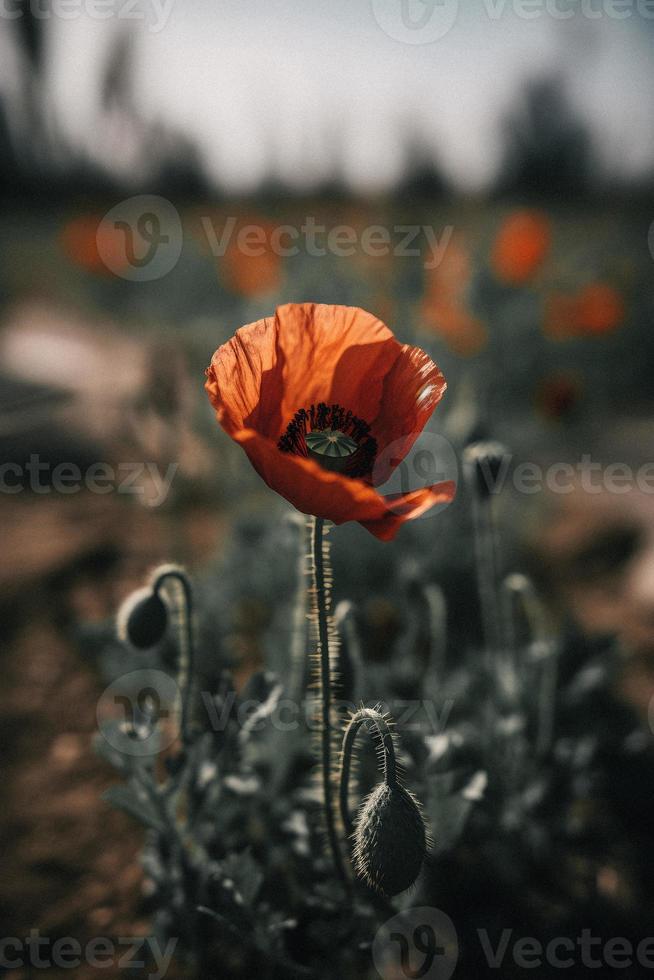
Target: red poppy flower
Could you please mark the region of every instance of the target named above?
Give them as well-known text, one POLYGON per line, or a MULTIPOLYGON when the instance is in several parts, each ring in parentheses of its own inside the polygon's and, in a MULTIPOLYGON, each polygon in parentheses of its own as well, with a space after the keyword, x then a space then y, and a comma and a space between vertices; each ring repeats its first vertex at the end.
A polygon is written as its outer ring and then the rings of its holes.
POLYGON ((427 354, 418 348, 400 344, 382 322, 359 308, 308 303, 279 306, 275 315, 240 328, 232 339, 215 351, 205 385, 221 426, 245 451, 264 481, 301 511, 339 524, 355 519, 381 540, 391 539, 404 521, 418 516, 437 503, 449 502, 454 497, 454 483, 447 482, 384 498, 375 488, 385 482, 409 451, 445 391, 445 378, 427 354))
POLYGON ((610 332, 620 326, 625 317, 625 304, 621 295, 609 285, 597 281, 588 285, 575 295, 565 295, 555 294, 549 297, 546 306, 544 328, 546 333, 555 340, 578 336, 600 335, 610 332))
POLYGON ((61 246, 70 260, 88 271, 98 275, 111 276, 112 270, 127 268, 129 264, 125 250, 125 241, 123 233, 103 223, 101 215, 88 214, 74 218, 65 225, 60 236, 61 246))
POLYGON ((282 275, 282 262, 279 252, 274 246, 272 238, 275 226, 265 220, 256 218, 242 218, 235 227, 220 265, 223 279, 230 290, 244 296, 257 296, 274 291, 279 287, 282 275))
POLYGON ((538 211, 525 210, 513 212, 503 223, 494 244, 491 259, 491 263, 496 276, 503 282, 514 285, 520 285, 531 279, 543 262, 550 248, 551 240, 550 224, 546 215, 538 211))
POLYGON ((467 293, 472 274, 471 261, 467 248, 460 237, 453 237, 448 244, 441 262, 427 274, 426 289, 421 312, 424 323, 442 337, 453 352, 461 356, 472 356, 477 355, 487 342, 487 332, 483 323, 472 315, 468 308, 467 293))

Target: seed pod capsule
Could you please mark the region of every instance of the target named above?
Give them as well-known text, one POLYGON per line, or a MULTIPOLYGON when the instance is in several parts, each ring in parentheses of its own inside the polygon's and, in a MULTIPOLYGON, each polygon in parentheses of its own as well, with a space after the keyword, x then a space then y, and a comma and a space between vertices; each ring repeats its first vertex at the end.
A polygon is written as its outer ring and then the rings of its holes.
POLYGON ((488 498, 492 493, 501 488, 499 484, 503 469, 509 459, 508 449, 501 443, 493 441, 475 443, 467 447, 464 452, 464 463, 473 480, 479 495, 482 499, 488 498))
POLYGON ((168 611, 165 603, 159 594, 148 587, 144 587, 133 592, 124 602, 118 614, 117 621, 118 634, 120 639, 139 649, 146 649, 155 646, 162 638, 167 629, 168 621, 168 611))
POLYGON ((400 893, 413 885, 419 874, 427 852, 427 835, 424 820, 414 797, 397 783, 390 785, 385 782, 378 785, 362 804, 354 836, 354 860, 357 873, 379 892, 390 897, 400 893))

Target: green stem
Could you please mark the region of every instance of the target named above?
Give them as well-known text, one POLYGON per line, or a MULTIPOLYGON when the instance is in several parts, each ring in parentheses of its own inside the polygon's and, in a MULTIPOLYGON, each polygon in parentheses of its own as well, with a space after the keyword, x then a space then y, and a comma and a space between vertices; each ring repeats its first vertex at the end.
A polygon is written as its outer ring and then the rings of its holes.
POLYGON ((361 708, 352 716, 345 732, 343 742, 340 783, 340 808, 342 820, 348 837, 353 834, 354 828, 349 809, 349 783, 354 742, 361 726, 367 722, 371 723, 376 727, 383 751, 383 760, 384 778, 387 785, 392 788, 398 786, 395 750, 392 732, 387 721, 378 710, 367 708, 361 708))
POLYGON ((181 701, 181 714, 180 723, 182 738, 185 745, 189 743, 191 737, 190 728, 190 720, 192 684, 194 661, 194 643, 192 617, 193 613, 192 590, 190 579, 181 568, 170 567, 162 570, 153 583, 153 590, 156 594, 167 579, 174 579, 181 587, 183 600, 180 604, 180 633, 177 683, 179 688, 181 701))
POLYGON ((331 671, 329 641, 328 605, 325 581, 325 562, 323 538, 324 519, 315 517, 313 523, 312 544, 313 566, 318 634, 319 658, 319 688, 321 707, 321 762, 325 812, 328 838, 337 875, 342 881, 348 881, 343 863, 334 813, 333 788, 331 774, 332 755, 331 732, 331 671))

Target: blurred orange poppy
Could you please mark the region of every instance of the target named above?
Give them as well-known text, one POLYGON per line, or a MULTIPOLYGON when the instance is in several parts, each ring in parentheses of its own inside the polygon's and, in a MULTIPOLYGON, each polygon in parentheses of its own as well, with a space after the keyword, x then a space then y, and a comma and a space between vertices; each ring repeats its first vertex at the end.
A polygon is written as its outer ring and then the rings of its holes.
POLYGON ((468 311, 466 300, 466 291, 471 275, 471 266, 468 253, 460 238, 452 238, 447 245, 440 263, 433 269, 428 271, 425 294, 422 304, 421 315, 424 322, 435 332, 439 333, 453 352, 462 356, 472 356, 478 353, 486 343, 487 333, 485 325, 468 311))
POLYGON ((518 210, 509 215, 502 224, 495 240, 491 256, 491 265, 495 274, 500 281, 513 285, 523 284, 533 276, 541 265, 549 251, 551 242, 551 231, 549 219, 544 213, 534 210, 518 210))
POLYGON ((358 308, 306 303, 278 306, 275 315, 240 328, 232 339, 217 350, 207 373, 206 389, 222 427, 244 450, 264 481, 301 511, 339 524, 355 519, 381 540, 392 539, 402 523, 418 516, 437 503, 449 502, 454 496, 455 484, 447 482, 384 498, 375 488, 385 482, 409 451, 444 393, 446 381, 435 363, 421 349, 400 343, 380 320, 358 308))
POLYGON ((554 294, 549 297, 546 304, 544 328, 546 333, 554 339, 564 339, 570 337, 588 335, 600 335, 611 331, 616 328, 623 322, 625 314, 624 300, 618 291, 609 285, 600 282, 588 285, 575 295, 554 294))
POLYGON ((235 227, 220 263, 221 274, 228 289, 243 296, 255 296, 271 292, 278 288, 281 281, 282 263, 278 248, 274 248, 273 237, 275 226, 268 222, 257 219, 247 220, 242 218, 235 227))
POLYGON ((111 275, 115 270, 128 267, 129 263, 126 252, 124 234, 102 220, 102 215, 86 214, 74 218, 67 222, 60 234, 60 243, 67 257, 77 265, 92 273, 102 275, 111 275))

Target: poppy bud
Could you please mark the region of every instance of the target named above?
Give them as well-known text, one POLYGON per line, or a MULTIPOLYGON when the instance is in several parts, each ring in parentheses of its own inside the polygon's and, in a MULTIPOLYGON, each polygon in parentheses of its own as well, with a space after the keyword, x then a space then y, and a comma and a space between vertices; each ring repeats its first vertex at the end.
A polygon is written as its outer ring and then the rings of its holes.
POLYGON ((508 461, 509 455, 507 448, 499 442, 491 441, 475 443, 467 447, 464 452, 464 460, 473 484, 476 488, 480 497, 486 498, 497 490, 501 489, 500 479, 504 474, 504 467, 508 461))
POLYGON ((118 636, 122 640, 139 649, 146 649, 154 646, 162 639, 168 624, 168 611, 165 603, 159 594, 148 587, 144 587, 133 592, 124 602, 118 614, 117 621, 118 636))
POLYGON ((423 817, 413 796, 397 783, 390 785, 384 782, 378 785, 362 804, 354 838, 354 857, 357 873, 366 879, 369 884, 384 895, 393 896, 411 887, 417 879, 427 852, 427 836, 423 817))

